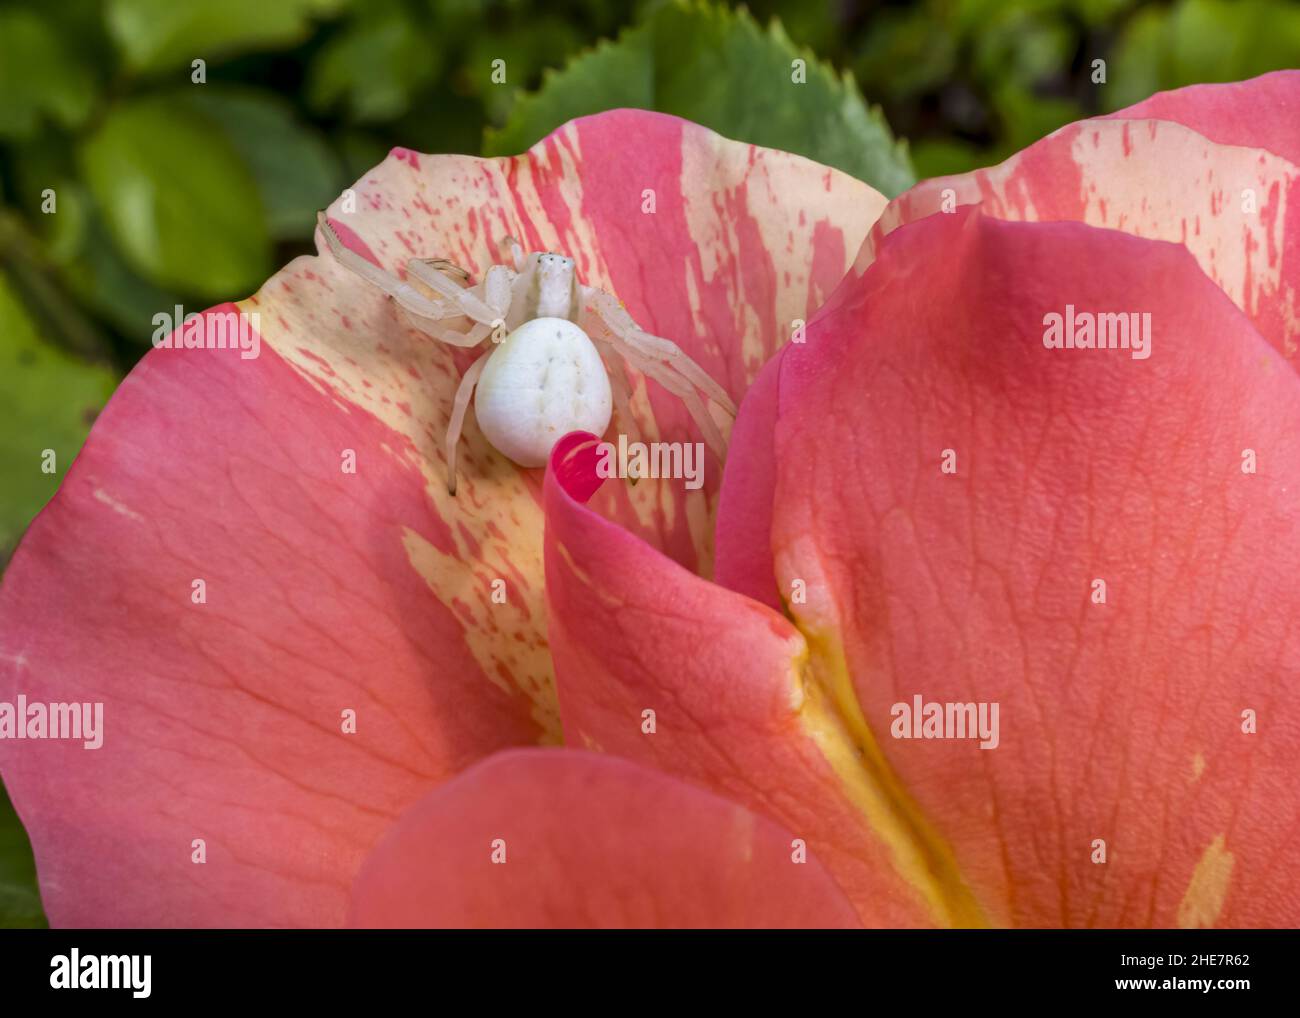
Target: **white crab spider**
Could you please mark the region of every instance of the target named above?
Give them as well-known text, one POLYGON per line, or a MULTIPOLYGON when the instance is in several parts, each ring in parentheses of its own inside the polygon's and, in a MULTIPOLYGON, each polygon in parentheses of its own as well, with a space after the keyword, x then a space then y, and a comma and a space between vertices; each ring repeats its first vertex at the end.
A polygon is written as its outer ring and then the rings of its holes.
POLYGON ((456 392, 446 438, 449 493, 456 490, 456 448, 472 394, 480 430, 496 449, 524 467, 544 465, 555 442, 573 429, 602 435, 609 423, 612 402, 631 441, 637 438, 623 362, 648 376, 681 398, 714 454, 722 459, 726 444, 700 393, 734 417, 737 409, 725 390, 674 343, 641 330, 615 296, 578 282, 573 259, 555 253, 525 253, 517 241, 506 238, 512 266, 492 264, 479 284, 468 287, 469 274, 443 259, 412 259, 406 264, 410 282, 404 282, 346 247, 321 212, 317 221, 330 252, 340 263, 387 294, 416 328, 439 340, 461 347, 474 347, 490 338, 493 345, 468 368, 456 392), (451 325, 467 317, 471 324, 465 332, 451 325))

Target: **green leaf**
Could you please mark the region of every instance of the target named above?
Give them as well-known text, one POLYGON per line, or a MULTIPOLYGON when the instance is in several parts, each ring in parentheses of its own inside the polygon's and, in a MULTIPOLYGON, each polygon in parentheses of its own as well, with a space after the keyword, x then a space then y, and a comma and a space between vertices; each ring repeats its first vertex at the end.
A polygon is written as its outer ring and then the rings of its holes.
POLYGON ((31 857, 31 845, 27 844, 27 835, 4 790, 4 785, 0 783, 0 928, 7 930, 42 930, 46 925, 44 912, 40 906, 40 892, 36 884, 36 866, 31 857))
POLYGON ((310 33, 312 17, 332 15, 346 0, 132 0, 110 0, 106 14, 109 30, 132 70, 151 71, 189 65, 196 58, 210 60, 235 53, 295 44, 310 33))
POLYGON ((692 120, 732 138, 797 153, 848 172, 892 197, 915 181, 903 144, 895 142, 879 110, 867 107, 851 75, 839 75, 807 51, 796 48, 776 22, 765 32, 743 9, 732 11, 696 3, 673 3, 656 9, 644 22, 570 62, 562 71, 547 75, 539 92, 520 97, 503 129, 488 132, 484 151, 494 155, 520 152, 571 118, 622 106, 657 110, 692 120), (793 61, 805 61, 806 83, 794 82, 793 61))
POLYGON ((1072 10, 1089 26, 1095 26, 1111 24, 1129 7, 1137 0, 1070 0, 1066 5, 1072 10))
POLYGON ((290 104, 273 94, 250 88, 225 88, 215 85, 187 90, 185 96, 194 108, 220 126, 252 172, 258 187, 271 236, 277 240, 311 238, 315 228, 315 213, 335 198, 345 184, 339 162, 320 134, 297 121, 290 104))
MULTIPOLYGON (((56 270, 61 282, 71 290, 77 301, 69 301, 62 292, 40 302, 41 310, 66 316, 90 309, 113 325, 127 338, 144 344, 153 331, 152 319, 157 311, 184 302, 182 293, 150 284, 123 261, 86 185, 78 179, 73 153, 45 138, 16 148, 15 185, 19 208, 25 211, 41 242, 40 251, 23 251, 23 233, 12 230, 13 221, 0 213, 0 261, 7 262, 29 305, 34 303, 33 275, 26 268, 56 270), (46 188, 55 192, 54 212, 42 214, 46 188)), ((62 347, 82 352, 102 350, 102 342, 91 347, 66 328, 45 333, 62 347)))
MULTIPOLYGON (((843 44, 846 24, 856 12, 848 5, 833 3, 808 3, 801 0, 781 0, 765 3, 761 2, 745 4, 759 20, 772 13, 780 17, 789 36, 802 46, 808 46, 821 54, 834 50, 843 44)), ((871 29, 875 30, 875 19, 884 11, 873 11, 871 29)))
POLYGON ((0 928, 43 928, 47 926, 41 904, 32 854, 26 833, 0 783, 0 928))
MULTIPOLYGON (((83 211, 90 204, 86 201, 60 205, 61 215, 52 214, 41 218, 57 225, 43 239, 34 234, 18 217, 0 209, 0 265, 9 275, 11 286, 19 293, 30 315, 39 322, 41 335, 62 349, 98 361, 108 361, 111 340, 76 300, 69 300, 67 266, 84 244, 87 228, 83 211)), ((59 189, 66 199, 77 188, 71 185, 59 189)))
POLYGON ((562 71, 546 75, 539 91, 519 97, 504 128, 486 130, 484 153, 489 156, 515 154, 523 151, 569 120, 604 110, 624 107, 665 110, 657 104, 652 32, 647 26, 625 31, 616 42, 602 41, 594 49, 575 58, 562 71))
POLYGON ((53 494, 85 438, 93 419, 114 389, 115 379, 109 370, 89 364, 42 342, 35 324, 7 275, 0 274, 0 492, 0 562, 5 561, 28 523, 53 494))
POLYGON ((1076 34, 1072 26, 1047 19, 1028 16, 1014 16, 1008 12, 1004 17, 989 24, 974 39, 974 71, 978 78, 991 83, 1028 87, 1040 81, 1064 74, 1077 44, 1076 34))
POLYGON ((517 25, 478 34, 466 46, 459 82, 480 99, 491 122, 499 123, 507 119, 515 99, 522 89, 538 83, 544 69, 557 65, 580 50, 583 40, 575 28, 560 17, 546 15, 539 11, 517 25), (503 61, 506 80, 504 84, 493 81, 494 61, 503 61))
POLYGON ((270 247, 266 218, 255 179, 230 141, 179 98, 150 98, 115 107, 80 151, 86 180, 117 244, 129 264, 155 284, 214 299, 239 298, 254 290, 268 274, 270 247))
POLYGON ((95 93, 94 77, 80 59, 64 45, 61 35, 36 12, 23 9, 2 9, 0 13, 0 110, 0 136, 23 137, 33 134, 45 115, 64 127, 75 127, 89 115, 95 93))
MULTIPOLYGON (((389 149, 380 139, 360 130, 342 131, 336 138, 346 177, 349 181, 359 180, 371 170, 385 159, 389 149)), ((419 147, 418 151, 431 151, 425 147, 419 147)))

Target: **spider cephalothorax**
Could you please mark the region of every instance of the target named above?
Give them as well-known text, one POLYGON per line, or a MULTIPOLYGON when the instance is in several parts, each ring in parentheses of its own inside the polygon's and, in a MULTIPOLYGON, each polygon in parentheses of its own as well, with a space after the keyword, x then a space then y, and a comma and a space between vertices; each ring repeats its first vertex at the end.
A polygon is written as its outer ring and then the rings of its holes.
POLYGON ((456 490, 456 447, 472 394, 480 430, 496 449, 524 467, 543 466, 555 442, 569 431, 580 430, 602 435, 616 406, 622 427, 636 439, 624 362, 681 398, 712 451, 722 458, 725 442, 705 403, 706 397, 734 417, 737 409, 725 390, 674 343, 641 330, 618 300, 607 292, 578 282, 573 259, 550 251, 525 254, 517 241, 506 240, 511 265, 493 264, 478 284, 470 286, 467 272, 442 259, 411 259, 407 264, 407 283, 345 247, 322 212, 317 219, 330 252, 340 263, 389 295, 416 328, 437 339, 460 347, 475 347, 489 339, 493 344, 466 370, 456 393, 447 434, 448 489, 456 490), (452 327, 467 318, 468 330, 452 327))

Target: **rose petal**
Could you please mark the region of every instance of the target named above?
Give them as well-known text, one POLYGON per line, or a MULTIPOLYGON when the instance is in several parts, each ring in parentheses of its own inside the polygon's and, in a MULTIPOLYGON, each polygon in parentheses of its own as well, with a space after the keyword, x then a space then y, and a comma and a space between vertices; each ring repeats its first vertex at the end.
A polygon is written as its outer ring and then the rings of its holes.
MULTIPOLYGON (((717 792, 785 825, 828 865, 866 923, 887 926, 925 925, 931 921, 911 872, 901 876, 888 865, 890 846, 873 830, 869 817, 889 809, 878 794, 851 772, 844 783, 836 775, 854 753, 826 699, 809 683, 807 643, 784 618, 756 601, 696 577, 630 533, 574 500, 563 485, 567 478, 554 462, 546 484, 546 583, 552 651, 557 671, 566 743, 640 760, 717 792), (643 731, 646 710, 654 711, 654 734, 643 731)), ((909 858, 910 869, 923 868, 924 862, 909 858)))
POLYGON ((857 925, 852 908, 815 858, 795 864, 790 833, 735 804, 626 761, 572 750, 518 750, 495 755, 422 799, 405 814, 364 865, 354 888, 351 922, 362 927, 848 927, 857 925))
MULTIPOLYGON (((858 256, 855 271, 861 273, 873 260, 881 238, 898 226, 964 204, 978 203, 987 215, 1017 221, 1076 221, 1185 245, 1203 269, 1253 321, 1260 332, 1291 359, 1300 349, 1300 164, 1287 160, 1296 150, 1287 142, 1271 147, 1262 138, 1293 136, 1296 125, 1281 126, 1284 110, 1300 105, 1300 73, 1228 86, 1207 85, 1150 99, 1151 109, 1180 115, 1191 127, 1163 120, 1101 119, 1071 124, 993 168, 925 181, 899 197, 887 207, 858 256), (1232 109, 1257 126, 1233 131, 1219 130, 1225 112, 1232 109), (1256 148, 1235 147, 1249 136, 1256 148), (1191 128, 1215 129, 1207 138, 1191 128), (1258 105, 1260 121, 1245 111, 1258 105), (1260 126, 1278 122, 1276 133, 1260 126)), ((1146 103, 1116 116, 1135 117, 1146 103)))
MULTIPOLYGON (((782 350, 764 367, 747 394, 729 441, 729 459, 735 468, 725 472, 720 495, 715 541, 716 561, 715 578, 718 583, 780 611, 783 599, 776 587, 771 541, 772 525, 771 491, 775 482, 775 431, 782 350)), ((572 487, 566 483, 565 488, 572 494, 572 487)))
POLYGON ((1017 224, 965 213, 932 217, 896 233, 874 269, 786 356, 781 380, 774 524, 778 585, 805 580, 809 603, 790 608, 814 649, 814 665, 863 742, 877 746, 915 809, 949 848, 965 887, 995 925, 1294 925, 1300 914, 1294 831, 1300 804, 1292 777, 1300 742, 1300 647, 1290 635, 1300 602, 1300 519, 1292 487, 1300 476, 1300 381, 1179 248, 1073 224, 1017 224), (1069 304, 1083 310, 1151 313, 1152 356, 1135 361, 1126 350, 1046 350, 1043 317, 1069 304), (973 742, 892 739, 893 706, 917 695, 932 703, 1000 703, 1001 745, 985 752, 973 742), (1247 709, 1259 712, 1258 735, 1241 730, 1247 709), (940 471, 945 448, 956 454, 956 474, 940 471), (1245 449, 1258 455, 1258 473, 1243 471, 1245 449), (1094 603, 1096 578, 1106 582, 1106 603, 1094 603))
POLYGON ((1159 93, 1109 116, 1121 119, 1154 119, 1171 121, 1184 125, 1216 143, 1260 149, 1270 152, 1296 165, 1300 165, 1300 70, 1281 70, 1238 83, 1195 85, 1159 93))
POLYGON ((775 496, 745 485, 723 498, 728 512, 761 516, 745 499, 771 500, 776 579, 799 630, 750 600, 688 576, 569 500, 547 479, 547 593, 565 734, 728 793, 808 839, 867 921, 1048 926, 1295 925, 1300 909, 1293 831, 1300 809, 1290 770, 1300 747, 1300 648, 1288 635, 1299 606, 1300 518, 1289 490, 1300 474, 1300 382, 1180 248, 1074 224, 1009 224, 963 210, 899 229, 861 280, 844 286, 779 367, 775 496), (1043 316, 1073 303, 1081 309, 1152 312, 1153 356, 1136 361, 1124 350, 1045 350, 1043 316), (895 703, 999 703, 1000 745, 986 751, 974 740, 892 739, 895 703), (641 737, 634 711, 659 707, 658 733, 641 737), (914 889, 913 915, 887 874, 914 889), (1107 581, 1108 602, 1092 604, 1093 579, 1107 581), (1242 472, 1244 448, 1259 455, 1258 473, 1242 472), (1258 734, 1242 732, 1245 709, 1258 712, 1258 734), (946 448, 957 453, 956 475, 939 470, 946 448))
MULTIPOLYGON (((0 699, 104 702, 105 746, 93 752, 65 742, 0 741, 0 770, 34 843, 48 916, 55 925, 319 925, 342 922, 354 869, 390 822, 428 789, 499 747, 558 740, 559 728, 543 614, 539 476, 520 471, 487 448, 470 420, 457 497, 447 495, 442 447, 454 389, 467 357, 411 329, 387 301, 328 256, 296 260, 238 308, 258 317, 259 357, 246 359, 233 349, 151 351, 114 396, 61 489, 16 552, 0 590, 0 699), (206 582, 206 604, 191 601, 194 580, 206 582), (356 710, 356 734, 343 732, 345 710, 356 710)), ((665 332, 689 322, 690 336, 675 336, 735 387, 762 357, 778 316, 803 308, 833 286, 881 200, 864 185, 800 159, 731 142, 671 118, 623 111, 570 126, 518 159, 493 161, 397 151, 331 208, 336 226, 351 246, 397 270, 408 256, 447 256, 481 272, 495 243, 512 230, 533 244, 571 244, 591 278, 617 281, 633 300, 653 295, 662 314, 642 323, 665 332), (657 215, 640 216, 641 188, 659 187, 657 215), (745 235, 732 259, 725 227, 745 235), (743 296, 726 322, 711 311, 743 296)), ((682 550, 708 513, 655 504, 664 529, 682 550)))
MULTIPOLYGON (((439 490, 414 446, 359 406, 337 403, 292 369, 268 343, 253 360, 234 351, 157 350, 144 359, 112 399, 53 503, 23 540, 0 589, 0 699, 103 702, 103 748, 89 750, 74 742, 0 741, 4 779, 33 839, 48 917, 54 925, 316 925, 342 922, 353 870, 388 824, 427 788, 498 747, 537 741, 548 729, 549 659, 532 614, 536 578, 510 570, 508 558, 451 512, 439 513, 439 490), (493 606, 486 576, 495 555, 515 601, 493 606), (443 578, 456 597, 430 586, 421 569, 443 578), (196 838, 203 841, 206 863, 193 862, 196 838), (343 472, 346 453, 355 453, 356 474, 343 472), (348 710, 355 711, 355 735, 343 731, 348 710)), ((510 503, 487 501, 482 528, 510 503)), ((428 357, 403 346, 412 366, 428 357)))

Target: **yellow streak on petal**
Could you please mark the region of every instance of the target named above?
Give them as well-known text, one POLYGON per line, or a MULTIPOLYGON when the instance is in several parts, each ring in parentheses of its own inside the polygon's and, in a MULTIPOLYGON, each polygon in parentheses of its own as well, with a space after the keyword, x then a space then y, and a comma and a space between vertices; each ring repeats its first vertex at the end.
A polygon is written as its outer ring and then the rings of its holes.
POLYGON ((1191 781, 1197 781, 1204 771, 1206 762, 1202 754, 1196 753, 1193 758, 1192 763, 1192 776, 1191 781))
POLYGON ((806 697, 800 716, 805 732, 815 742, 840 779, 846 797, 859 810, 890 853, 894 870, 917 891, 938 925, 972 929, 991 925, 962 875, 952 848, 931 824, 891 769, 860 710, 838 640, 832 634, 805 631, 808 647, 806 697))
POLYGON ((1196 867, 1184 896, 1177 910, 1176 918, 1180 928, 1212 927, 1216 923, 1225 903, 1235 862, 1234 856, 1225 849, 1225 836, 1219 833, 1206 849, 1196 867))
POLYGON ((776 571, 782 590, 790 590, 795 576, 806 582, 807 603, 787 606, 807 645, 804 670, 806 702, 800 714, 803 725, 841 781, 842 789, 891 854, 894 870, 915 889, 939 926, 971 928, 993 926, 958 866, 956 853, 927 817, 892 769, 862 710, 840 639, 842 624, 828 593, 832 586, 822 574, 818 552, 805 535, 774 550, 776 571))
MULTIPOLYGON (((717 505, 717 498, 704 496, 702 491, 693 493, 684 500, 688 527, 695 547, 703 550, 696 564, 696 572, 701 578, 711 580, 714 574, 714 551, 713 536, 717 505)), ((710 469, 713 461, 706 460, 705 470, 710 469)))
MULTIPOLYGON (((683 482, 680 478, 662 478, 657 480, 652 480, 652 488, 658 492, 659 511, 662 517, 665 531, 669 531, 674 527, 676 515, 676 494, 683 482)), ((688 497, 687 502, 698 502, 703 500, 698 498, 692 499, 688 497)))
POLYGON ((794 574, 806 581, 808 604, 788 606, 796 626, 803 633, 808 649, 802 664, 806 699, 800 713, 803 725, 839 777, 844 792, 891 854, 894 870, 916 890, 938 925, 967 928, 993 925, 962 875, 953 849, 928 819, 892 769, 863 714, 839 637, 834 607, 824 592, 830 590, 829 582, 817 575, 820 569, 814 548, 803 538, 792 548, 775 548, 777 575, 782 578, 782 589, 789 590, 794 574), (791 571, 797 561, 799 573, 791 571))
POLYGON ((549 648, 544 639, 515 640, 513 634, 528 634, 532 627, 531 621, 544 607, 532 602, 541 599, 541 591, 524 595, 508 586, 505 604, 492 601, 491 567, 445 554, 414 531, 405 528, 402 539, 411 564, 426 581, 439 600, 453 608, 465 627, 465 642, 486 677, 505 692, 520 691, 532 701, 531 716, 542 729, 541 744, 562 744, 562 735, 549 648))
MULTIPOLYGON (((542 542, 544 523, 541 507, 520 471, 489 446, 470 415, 459 445, 458 495, 448 494, 443 444, 458 376, 450 348, 408 327, 389 301, 328 256, 296 259, 241 308, 261 311, 262 341, 346 413, 363 408, 408 441, 385 444, 382 452, 421 475, 432 515, 447 522, 452 547, 444 553, 414 531, 419 521, 408 521, 404 541, 407 555, 438 598, 464 625, 466 644, 490 682, 507 689, 511 683, 531 701, 531 715, 540 727, 539 741, 546 744, 562 741, 553 672, 546 640, 542 542), (491 601, 493 580, 506 580, 506 605, 491 601)), ((357 497, 367 497, 366 475, 375 465, 357 463, 357 497)))

